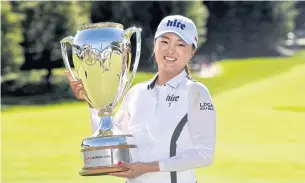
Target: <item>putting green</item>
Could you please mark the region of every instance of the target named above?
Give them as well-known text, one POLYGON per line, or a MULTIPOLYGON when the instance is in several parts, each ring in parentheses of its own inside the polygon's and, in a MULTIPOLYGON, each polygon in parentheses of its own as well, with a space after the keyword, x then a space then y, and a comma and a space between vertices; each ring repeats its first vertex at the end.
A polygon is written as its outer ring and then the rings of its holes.
MULTIPOLYGON (((288 183, 303 183, 305 178, 305 66, 304 63, 280 75, 274 76, 227 91, 213 97, 217 112, 217 142, 215 162, 211 167, 197 170, 198 183, 288 183)), ((35 107, 22 107, 7 111, 2 113, 2 127, 1 182, 8 183, 54 183, 81 183, 85 182, 92 183, 98 182, 123 183, 124 179, 109 177, 82 177, 77 174, 82 167, 80 149, 81 139, 90 135, 89 114, 85 112, 88 107, 82 103, 80 104, 64 104, 55 106, 35 107)))

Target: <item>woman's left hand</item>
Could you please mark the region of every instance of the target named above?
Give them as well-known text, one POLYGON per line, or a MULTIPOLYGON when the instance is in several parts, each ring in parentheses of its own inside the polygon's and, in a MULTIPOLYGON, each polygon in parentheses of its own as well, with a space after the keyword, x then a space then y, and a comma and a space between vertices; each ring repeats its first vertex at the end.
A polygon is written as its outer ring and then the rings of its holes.
POLYGON ((131 178, 135 178, 145 173, 152 172, 160 171, 159 170, 159 166, 158 162, 154 162, 148 163, 139 162, 133 163, 119 162, 119 166, 128 168, 129 170, 122 172, 117 172, 109 173, 109 175, 126 178, 133 179, 131 178))

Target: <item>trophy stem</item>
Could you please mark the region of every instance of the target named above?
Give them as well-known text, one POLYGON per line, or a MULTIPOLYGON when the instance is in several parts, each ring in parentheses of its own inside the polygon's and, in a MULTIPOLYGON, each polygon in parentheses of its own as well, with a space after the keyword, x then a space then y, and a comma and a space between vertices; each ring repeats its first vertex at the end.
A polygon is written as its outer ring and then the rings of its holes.
POLYGON ((99 112, 99 116, 101 116, 100 123, 100 124, 97 130, 93 135, 94 136, 109 136, 113 135, 112 129, 113 127, 113 120, 112 111, 110 110, 106 110, 108 111, 103 111, 99 112))
POLYGON ((112 135, 112 131, 111 130, 113 126, 112 120, 112 116, 103 116, 101 119, 100 128, 99 130, 102 135, 105 136, 112 135))

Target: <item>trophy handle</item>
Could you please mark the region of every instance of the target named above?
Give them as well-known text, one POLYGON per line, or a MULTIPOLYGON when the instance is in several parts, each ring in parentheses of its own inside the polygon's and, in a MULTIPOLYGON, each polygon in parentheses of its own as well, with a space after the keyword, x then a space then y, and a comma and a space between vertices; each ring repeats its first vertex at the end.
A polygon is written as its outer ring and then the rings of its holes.
MULTIPOLYGON (((72 71, 67 54, 66 43, 69 43, 72 47, 76 45, 73 44, 74 38, 75 37, 69 36, 64 38, 60 41, 61 45, 62 56, 63 58, 64 64, 67 70, 70 74, 72 78, 75 81, 77 81, 81 82, 80 80, 75 77, 73 72, 72 71)), ((83 94, 83 95, 88 103, 93 106, 93 104, 89 98, 88 98, 86 94, 83 94)))
POLYGON ((128 80, 125 88, 126 90, 124 91, 122 96, 124 96, 127 92, 131 85, 135 75, 137 71, 138 66, 140 58, 141 50, 141 33, 142 29, 140 28, 133 27, 129 28, 124 31, 124 35, 130 40, 130 36, 131 37, 133 33, 136 33, 136 54, 135 61, 134 63, 132 72, 129 80, 128 80))
POLYGON ((65 66, 67 70, 70 74, 72 78, 74 81, 78 81, 74 75, 70 66, 69 61, 67 54, 66 43, 69 43, 72 47, 74 38, 75 37, 69 36, 64 38, 60 41, 61 45, 61 50, 64 63, 65 66))

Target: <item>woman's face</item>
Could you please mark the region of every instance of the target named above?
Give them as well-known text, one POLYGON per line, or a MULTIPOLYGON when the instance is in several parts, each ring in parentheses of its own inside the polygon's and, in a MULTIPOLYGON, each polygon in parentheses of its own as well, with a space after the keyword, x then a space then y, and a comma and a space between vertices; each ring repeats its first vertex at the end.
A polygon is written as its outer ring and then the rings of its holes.
POLYGON ((155 43, 154 49, 156 60, 158 65, 158 69, 159 73, 161 72, 165 74, 174 75, 179 74, 184 68, 195 52, 197 50, 193 50, 192 44, 186 44, 177 34, 173 33, 166 33, 157 38, 157 39, 155 43))

